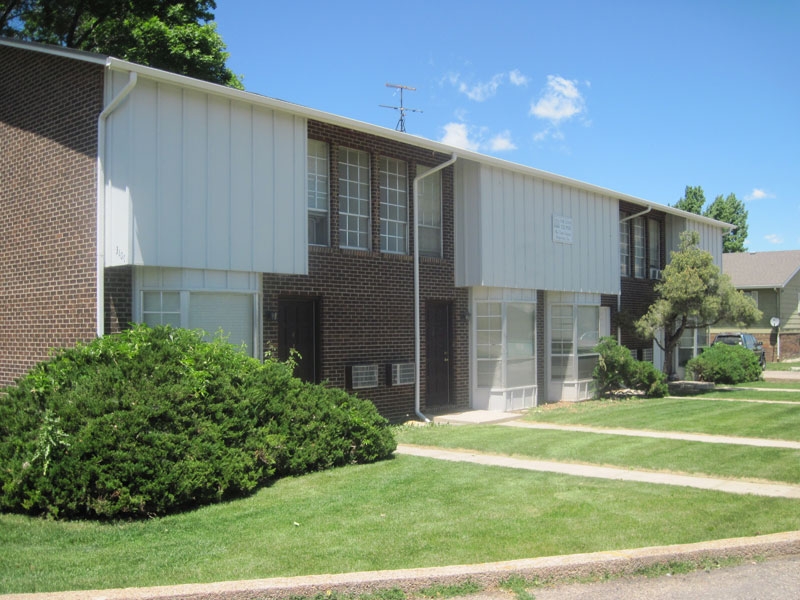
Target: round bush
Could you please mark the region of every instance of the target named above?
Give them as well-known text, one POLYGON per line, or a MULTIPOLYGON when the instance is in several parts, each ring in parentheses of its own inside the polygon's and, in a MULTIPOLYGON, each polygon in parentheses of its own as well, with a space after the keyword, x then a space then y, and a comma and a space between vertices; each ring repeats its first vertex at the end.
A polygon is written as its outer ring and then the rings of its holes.
POLYGON ((722 344, 716 344, 706 349, 701 355, 689 360, 686 366, 687 371, 692 373, 694 378, 699 381, 727 384, 733 384, 756 381, 761 378, 762 370, 759 360, 754 352, 744 347, 722 344))
POLYGON ((292 376, 292 365, 271 360, 264 363, 246 356, 223 340, 204 342, 202 332, 141 326, 57 353, 6 390, 0 406, 0 510, 64 518, 136 518, 170 513, 250 493, 273 477, 388 457, 396 447, 390 428, 372 404, 335 389, 304 383, 292 376))

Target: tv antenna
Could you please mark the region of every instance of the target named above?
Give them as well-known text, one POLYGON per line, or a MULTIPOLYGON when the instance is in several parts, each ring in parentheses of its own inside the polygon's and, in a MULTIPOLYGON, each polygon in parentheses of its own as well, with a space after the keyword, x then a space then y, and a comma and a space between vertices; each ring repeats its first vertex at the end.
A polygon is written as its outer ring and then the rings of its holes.
POLYGON ((400 106, 378 105, 381 107, 397 110, 400 112, 400 116, 396 126, 396 131, 405 132, 405 116, 406 112, 417 112, 422 113, 422 110, 405 107, 403 103, 403 90, 416 91, 416 88, 402 85, 386 83, 386 87, 394 88, 400 90, 400 106))

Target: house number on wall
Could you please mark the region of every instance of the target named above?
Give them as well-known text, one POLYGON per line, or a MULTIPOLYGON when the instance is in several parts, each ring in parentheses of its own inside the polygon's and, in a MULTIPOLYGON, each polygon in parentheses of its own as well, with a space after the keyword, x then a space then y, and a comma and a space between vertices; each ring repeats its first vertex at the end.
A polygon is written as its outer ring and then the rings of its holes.
POLYGON ((553 215, 553 241, 556 242, 568 244, 572 244, 573 239, 572 228, 572 217, 553 215))
POLYGON ((120 259, 123 261, 126 261, 126 254, 119 246, 115 246, 115 255, 120 259))

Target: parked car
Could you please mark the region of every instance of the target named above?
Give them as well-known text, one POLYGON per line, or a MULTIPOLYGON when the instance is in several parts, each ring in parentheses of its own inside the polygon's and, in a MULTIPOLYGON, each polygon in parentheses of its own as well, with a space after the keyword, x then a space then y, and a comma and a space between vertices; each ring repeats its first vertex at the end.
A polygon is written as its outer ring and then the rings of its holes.
POLYGON ((711 344, 723 343, 729 345, 739 345, 751 350, 756 354, 763 370, 766 364, 765 352, 762 343, 755 338, 752 334, 737 332, 732 332, 728 333, 721 333, 716 336, 711 344))

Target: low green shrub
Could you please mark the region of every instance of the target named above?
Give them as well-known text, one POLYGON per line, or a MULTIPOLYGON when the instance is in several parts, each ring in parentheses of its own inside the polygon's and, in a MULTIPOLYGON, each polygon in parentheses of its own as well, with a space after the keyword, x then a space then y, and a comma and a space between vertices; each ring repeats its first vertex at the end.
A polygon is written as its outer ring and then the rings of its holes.
POLYGON ((141 326, 57 353, 6 390, 0 406, 0 510, 65 518, 136 518, 171 513, 250 493, 274 477, 389 457, 396 445, 390 429, 372 404, 335 389, 305 383, 292 376, 292 365, 269 359, 263 363, 244 354, 221 339, 205 343, 202 332, 168 328, 141 326))
POLYGON ((758 358, 754 352, 744 347, 724 344, 714 344, 699 355, 689 360, 686 366, 687 372, 691 372, 694 378, 699 381, 727 384, 735 384, 761 380, 762 369, 758 358))
POLYGON ((621 345, 612 337, 603 337, 593 350, 599 354, 598 362, 593 371, 593 376, 597 397, 603 397, 619 389, 632 389, 642 392, 649 397, 664 397, 668 392, 666 376, 650 362, 634 360, 629 349, 621 345))

